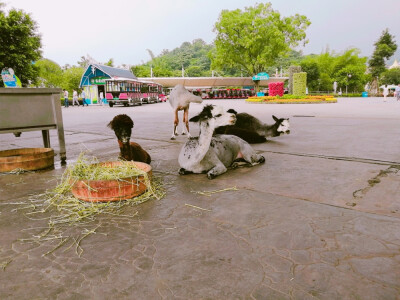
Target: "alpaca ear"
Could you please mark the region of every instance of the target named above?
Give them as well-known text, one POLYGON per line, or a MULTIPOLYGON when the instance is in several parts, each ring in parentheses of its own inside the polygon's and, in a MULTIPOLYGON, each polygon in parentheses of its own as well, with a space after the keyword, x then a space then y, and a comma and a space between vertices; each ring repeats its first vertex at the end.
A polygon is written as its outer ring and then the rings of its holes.
POLYGON ((272 115, 272 118, 277 122, 279 120, 276 116, 272 115))
POLYGON ((108 127, 112 129, 113 129, 112 125, 112 121, 108 123, 107 126, 108 127))
POLYGON ((200 115, 196 115, 198 116, 193 117, 188 121, 190 122, 199 122, 200 118, 200 115))
POLYGON ((233 114, 237 115, 237 113, 234 109, 230 109, 226 112, 230 113, 234 113, 233 114))

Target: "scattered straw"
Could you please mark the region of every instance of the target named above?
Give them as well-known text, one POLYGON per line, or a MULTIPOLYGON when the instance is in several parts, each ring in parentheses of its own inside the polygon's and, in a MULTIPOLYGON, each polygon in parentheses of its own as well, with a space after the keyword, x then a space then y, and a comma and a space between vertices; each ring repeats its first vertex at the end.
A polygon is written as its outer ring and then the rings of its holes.
POLYGON ((34 173, 34 171, 31 171, 20 168, 17 168, 10 171, 6 172, 1 172, 0 175, 4 175, 13 174, 18 175, 24 173, 34 173))
POLYGON ((12 261, 12 259, 5 261, 1 263, 0 264, 0 268, 2 268, 4 272, 6 268, 12 261))
POLYGON ((196 206, 189 204, 185 203, 185 206, 191 207, 197 209, 205 211, 213 211, 208 209, 207 209, 196 206))
POLYGON ((227 188, 218 190, 204 191, 190 191, 193 193, 202 195, 210 197, 213 193, 214 194, 227 191, 238 191, 238 190, 235 185, 234 187, 227 188))

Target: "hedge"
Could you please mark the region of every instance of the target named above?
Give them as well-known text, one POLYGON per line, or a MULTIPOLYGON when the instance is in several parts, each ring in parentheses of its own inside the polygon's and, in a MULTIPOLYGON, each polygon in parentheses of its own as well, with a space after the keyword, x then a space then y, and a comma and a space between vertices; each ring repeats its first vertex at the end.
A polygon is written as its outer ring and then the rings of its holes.
POLYGON ((297 95, 298 96, 302 95, 306 95, 306 89, 307 77, 307 73, 305 72, 302 72, 298 73, 294 73, 293 76, 293 95, 297 95))

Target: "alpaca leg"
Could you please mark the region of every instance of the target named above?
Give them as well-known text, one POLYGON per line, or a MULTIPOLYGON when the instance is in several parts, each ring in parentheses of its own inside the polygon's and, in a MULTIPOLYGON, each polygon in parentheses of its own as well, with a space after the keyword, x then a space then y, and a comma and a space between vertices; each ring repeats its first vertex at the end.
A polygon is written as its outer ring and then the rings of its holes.
POLYGON ((193 174, 193 172, 191 171, 189 171, 183 168, 180 168, 179 170, 179 174, 182 175, 193 174))
POLYGON ((192 137, 191 136, 189 132, 189 125, 188 112, 188 108, 186 108, 184 109, 183 120, 182 135, 186 135, 187 133, 188 137, 192 137))
POLYGON ((265 162, 265 160, 264 156, 257 154, 250 145, 246 142, 242 142, 240 148, 241 149, 240 151, 242 156, 244 160, 248 162, 252 165, 260 164, 265 162))
POLYGON ((175 139, 177 135, 177 127, 179 123, 178 112, 178 110, 175 110, 174 119, 174 124, 173 133, 171 137, 171 140, 175 140, 175 139))
POLYGON ((219 163, 215 165, 212 169, 208 171, 207 175, 208 179, 214 179, 215 177, 224 173, 228 170, 227 169, 220 161, 219 163))

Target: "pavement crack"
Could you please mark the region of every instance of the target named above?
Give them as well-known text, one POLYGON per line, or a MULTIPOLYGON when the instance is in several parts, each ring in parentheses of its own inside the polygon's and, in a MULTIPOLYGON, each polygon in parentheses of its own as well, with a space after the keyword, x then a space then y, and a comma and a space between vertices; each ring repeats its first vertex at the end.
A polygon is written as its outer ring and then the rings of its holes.
POLYGON ((363 163, 381 165, 388 165, 392 167, 398 167, 400 166, 400 162, 397 162, 380 160, 364 158, 355 157, 335 156, 317 154, 305 153, 292 153, 288 152, 270 151, 258 150, 257 152, 261 154, 262 153, 268 153, 279 154, 296 156, 317 158, 333 160, 346 161, 363 163))
MULTIPOLYGON (((382 178, 388 176, 388 174, 396 174, 400 169, 400 165, 395 164, 397 165, 392 165, 387 168, 388 169, 382 170, 379 173, 379 174, 372 178, 368 180, 368 186, 365 187, 361 189, 359 189, 353 192, 353 197, 355 200, 359 200, 363 198, 374 186, 380 183, 382 178)), ((355 206, 358 204, 356 203, 345 203, 349 206, 355 206)))

